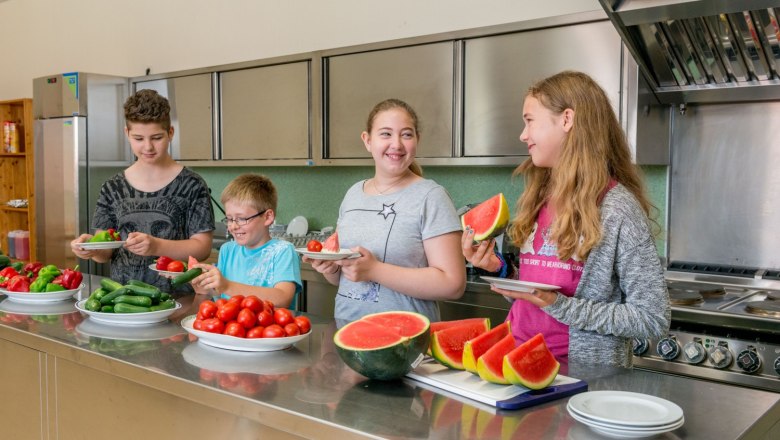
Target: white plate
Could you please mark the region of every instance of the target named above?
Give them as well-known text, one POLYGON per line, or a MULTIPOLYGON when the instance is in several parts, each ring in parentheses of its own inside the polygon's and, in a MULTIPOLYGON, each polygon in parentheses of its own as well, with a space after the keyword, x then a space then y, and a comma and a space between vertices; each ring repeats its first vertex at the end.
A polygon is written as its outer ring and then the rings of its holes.
POLYGON ((180 326, 170 322, 158 323, 146 326, 124 326, 120 327, 113 325, 108 325, 91 319, 87 319, 76 325, 76 331, 84 336, 131 341, 136 341, 157 340, 164 339, 185 333, 180 326))
POLYGON ((661 427, 675 423, 683 418, 683 411, 679 406, 670 401, 646 394, 621 391, 592 391, 575 395, 569 400, 568 407, 577 414, 591 420, 608 424, 621 428, 632 427, 644 427, 648 428, 661 427))
POLYGON ((107 242, 87 242, 79 243, 79 247, 84 250, 114 249, 122 247, 125 243, 125 241, 109 241, 107 242))
POLYGON ((292 236, 305 236, 308 231, 308 222, 306 218, 302 216, 297 216, 292 219, 288 225, 286 230, 286 234, 292 236))
POLYGON ((307 248, 296 248, 295 251, 309 258, 317 260, 330 260, 328 261, 357 258, 361 255, 357 252, 353 252, 346 248, 341 248, 338 253, 326 252, 312 252, 307 250, 307 248))
POLYGON ((600 424, 579 415, 569 409, 570 415, 576 420, 587 426, 593 431, 608 437, 615 438, 642 438, 661 434, 672 431, 681 427, 684 423, 684 419, 680 419, 677 423, 661 427, 639 428, 630 428, 600 424))
POLYGON ((157 274, 165 278, 172 279, 184 273, 185 272, 175 272, 160 270, 156 269, 155 264, 151 264, 150 266, 149 264, 149 269, 153 271, 159 273, 157 274))
POLYGON ((482 279, 499 288, 515 291, 526 292, 531 292, 536 289, 541 290, 549 290, 553 291, 558 290, 562 287, 558 286, 533 282, 486 276, 481 276, 482 279))
POLYGON ((241 351, 259 352, 283 350, 308 337, 311 333, 311 331, 305 334, 291 337, 271 338, 242 338, 226 335, 207 332, 194 329, 192 325, 195 319, 195 314, 182 319, 181 323, 182 327, 188 332, 198 337, 198 341, 209 346, 230 350, 241 351))
POLYGON ((84 308, 84 304, 88 300, 84 299, 76 303, 75 307, 81 312, 87 315, 92 319, 101 323, 115 325, 132 326, 154 324, 165 321, 169 316, 182 307, 180 303, 176 302, 175 308, 151 312, 135 313, 109 313, 89 311, 84 308))
POLYGON ((196 367, 218 372, 231 373, 278 374, 286 374, 294 372, 311 365, 311 360, 307 354, 295 347, 280 351, 264 352, 228 351, 201 343, 191 343, 181 352, 185 361, 196 367))
POLYGON ((60 315, 75 312, 74 301, 63 301, 36 303, 28 303, 9 300, 0 301, 0 311, 10 313, 29 315, 60 315))
POLYGON ((48 303, 62 301, 72 298, 74 294, 80 291, 86 285, 83 283, 78 287, 80 288, 55 292, 41 292, 37 293, 29 292, 16 292, 8 291, 4 289, 0 289, 0 293, 7 295, 9 300, 17 302, 30 304, 39 303, 48 303))

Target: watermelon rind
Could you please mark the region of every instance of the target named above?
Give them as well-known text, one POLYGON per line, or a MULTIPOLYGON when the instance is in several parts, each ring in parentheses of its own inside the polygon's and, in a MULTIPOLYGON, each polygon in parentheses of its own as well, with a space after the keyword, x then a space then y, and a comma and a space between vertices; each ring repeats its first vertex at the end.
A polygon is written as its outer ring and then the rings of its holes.
MULTIPOLYGON (((337 352, 346 365, 362 375, 371 379, 382 380, 393 380, 402 377, 413 369, 419 362, 428 348, 430 341, 429 327, 431 323, 426 316, 417 313, 401 311, 395 311, 369 315, 346 325, 337 331, 334 337, 337 352), (374 347, 361 347, 351 346, 343 341, 354 329, 371 329, 366 323, 376 326, 376 331, 385 335, 389 332, 397 331, 393 327, 389 327, 363 320, 370 316, 384 315, 391 316, 401 316, 405 320, 415 319, 419 324, 417 333, 406 336, 398 335, 397 341, 374 347)), ((370 342, 369 333, 366 337, 366 342, 370 342)))
POLYGON ((491 347, 510 333, 510 322, 506 321, 489 331, 478 336, 466 342, 463 352, 463 363, 465 370, 478 375, 477 366, 478 358, 483 354, 491 347))
POLYGON ((468 227, 475 231, 473 239, 476 241, 484 241, 504 233, 509 223, 510 214, 508 205, 503 193, 500 193, 481 203, 461 216, 461 223, 464 230, 468 227))
POLYGON ((492 383, 507 385, 511 383, 504 377, 502 368, 505 355, 515 349, 515 342, 512 334, 508 334, 503 338, 480 357, 477 362, 477 370, 479 375, 482 379, 492 383))
POLYGON ((505 378, 509 383, 533 390, 538 390, 548 386, 555 380, 560 368, 560 364, 548 348, 541 333, 533 337, 506 355, 503 360, 502 371, 505 378))
POLYGON ((464 346, 467 341, 488 331, 489 329, 489 319, 478 322, 472 322, 449 328, 435 332, 431 337, 431 354, 434 359, 441 364, 453 369, 464 370, 462 359, 463 350, 464 346))

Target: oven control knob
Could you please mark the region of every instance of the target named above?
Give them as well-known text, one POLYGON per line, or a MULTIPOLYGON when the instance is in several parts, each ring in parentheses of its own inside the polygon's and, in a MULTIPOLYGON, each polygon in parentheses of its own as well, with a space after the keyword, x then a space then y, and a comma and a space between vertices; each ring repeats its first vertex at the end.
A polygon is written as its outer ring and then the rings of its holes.
POLYGON ((649 347, 649 343, 647 339, 641 338, 633 338, 632 343, 632 348, 634 356, 640 356, 646 353, 649 347))
POLYGON ((719 345, 712 348, 709 353, 709 359, 712 364, 715 368, 722 369, 728 368, 731 364, 733 359, 733 355, 726 345, 719 345))
POLYGON ((774 369, 777 374, 780 375, 780 357, 779 357, 775 359, 774 365, 774 369))
POLYGON ((737 354, 737 364, 744 372, 749 373, 755 373, 761 369, 761 359, 755 351, 755 349, 746 349, 737 354))
POLYGON ((656 348, 658 353, 663 359, 668 360, 673 360, 679 355, 680 351, 680 347, 675 338, 670 336, 659 341, 656 348))
POLYGON ((685 358, 689 363, 693 364, 697 364, 702 362, 706 358, 707 354, 706 350, 700 342, 697 341, 687 342, 683 348, 683 353, 685 358))

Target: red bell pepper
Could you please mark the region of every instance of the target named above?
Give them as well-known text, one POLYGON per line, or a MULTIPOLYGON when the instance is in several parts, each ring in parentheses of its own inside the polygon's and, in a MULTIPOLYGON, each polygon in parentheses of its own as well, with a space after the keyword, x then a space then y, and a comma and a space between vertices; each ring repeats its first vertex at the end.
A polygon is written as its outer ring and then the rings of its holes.
POLYGON ((9 266, 1 270, 0 271, 0 277, 3 277, 9 279, 14 277, 15 276, 19 275, 19 274, 13 267, 9 266))
POLYGON ((107 231, 110 238, 114 241, 121 241, 121 237, 119 233, 113 228, 109 228, 107 231))
POLYGON ((31 262, 26 264, 23 268, 21 273, 26 274, 30 277, 33 278, 37 276, 39 271, 44 265, 40 262, 31 262))
POLYGON ((62 281, 61 285, 69 290, 76 289, 79 287, 83 279, 83 274, 78 270, 78 266, 74 269, 65 269, 62 274, 62 281))
POLYGON ((156 269, 165 271, 167 268, 168 264, 172 262, 173 261, 170 257, 164 256, 160 256, 156 261, 156 269))
POLYGON ((30 292, 30 280, 27 276, 21 275, 17 275, 9 280, 8 287, 8 291, 19 292, 30 292))
POLYGON ((50 282, 50 284, 54 284, 63 285, 63 275, 60 275, 56 277, 50 282))

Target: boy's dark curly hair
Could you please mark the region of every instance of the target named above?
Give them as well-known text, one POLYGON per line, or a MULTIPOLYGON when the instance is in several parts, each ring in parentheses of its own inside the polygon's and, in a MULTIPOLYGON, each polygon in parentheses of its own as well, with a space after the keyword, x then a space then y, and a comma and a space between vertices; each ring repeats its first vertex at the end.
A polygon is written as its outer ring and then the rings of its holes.
POLYGON ((168 100, 153 90, 145 89, 136 92, 127 99, 124 105, 125 121, 129 130, 131 123, 159 123, 164 130, 168 131, 171 127, 170 108, 168 100))

